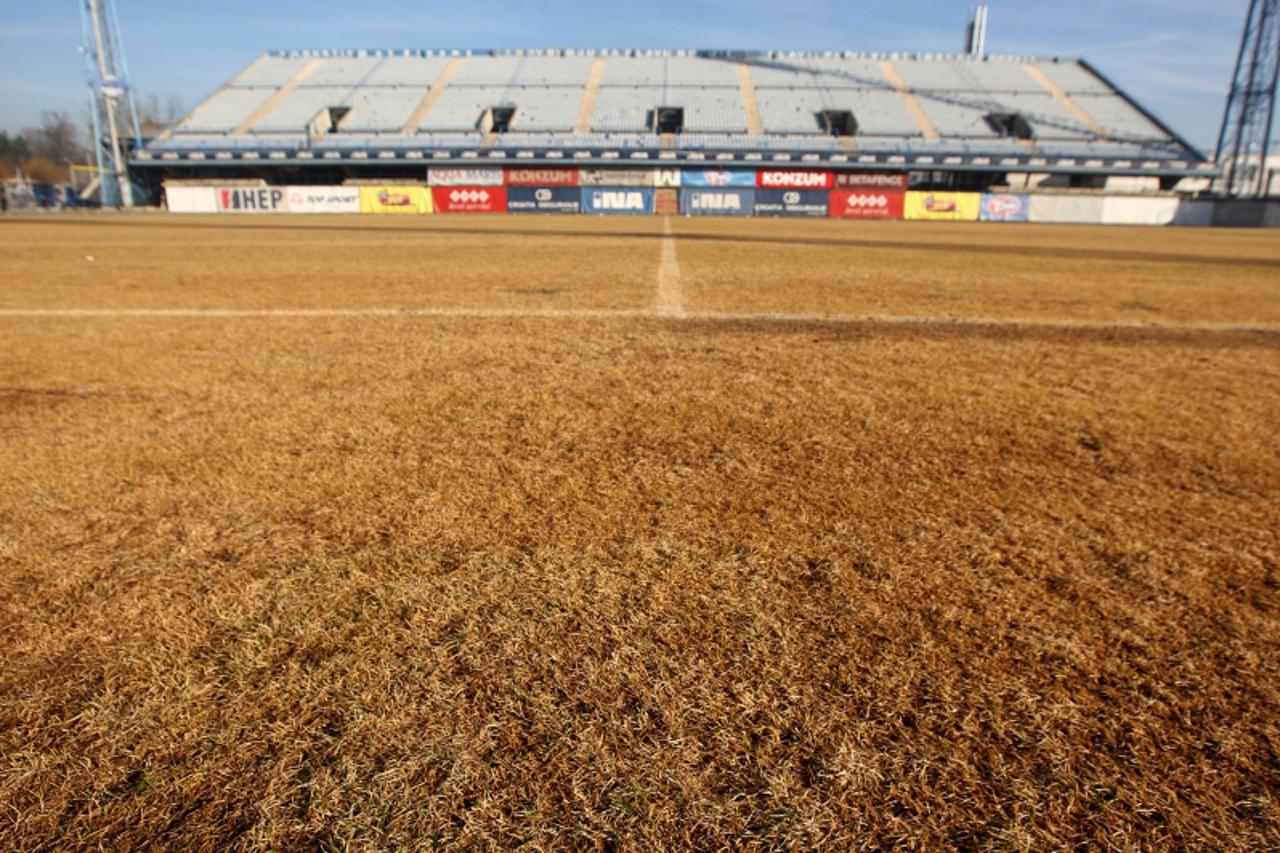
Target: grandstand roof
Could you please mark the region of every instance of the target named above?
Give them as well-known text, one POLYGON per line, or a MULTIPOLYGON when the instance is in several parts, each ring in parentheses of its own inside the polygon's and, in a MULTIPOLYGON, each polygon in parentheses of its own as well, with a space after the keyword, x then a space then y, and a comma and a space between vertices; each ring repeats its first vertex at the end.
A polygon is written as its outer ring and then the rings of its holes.
POLYGON ((978 57, 944 54, 603 50, 300 50, 265 53, 134 158, 139 165, 194 160, 213 164, 249 160, 350 163, 436 161, 628 162, 633 161, 754 161, 837 164, 869 168, 1189 174, 1205 169, 1201 155, 1083 60, 1024 56, 978 57))

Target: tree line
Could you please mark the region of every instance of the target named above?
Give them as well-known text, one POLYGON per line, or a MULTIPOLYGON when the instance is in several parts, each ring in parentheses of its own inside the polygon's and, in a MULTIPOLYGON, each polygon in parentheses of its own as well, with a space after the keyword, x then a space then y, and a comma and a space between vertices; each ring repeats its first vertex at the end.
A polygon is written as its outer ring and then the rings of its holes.
MULTIPOLYGON (((42 113, 39 125, 11 135, 5 131, 0 131, 0 179, 9 179, 21 174, 34 183, 67 184, 71 165, 96 165, 96 158, 93 152, 91 122, 87 115, 79 122, 67 111, 55 110, 42 113)), ((152 95, 137 100, 139 122, 143 138, 147 139, 176 124, 184 114, 182 102, 175 95, 165 99, 152 95)), ((122 129, 130 123, 124 120, 122 129)))

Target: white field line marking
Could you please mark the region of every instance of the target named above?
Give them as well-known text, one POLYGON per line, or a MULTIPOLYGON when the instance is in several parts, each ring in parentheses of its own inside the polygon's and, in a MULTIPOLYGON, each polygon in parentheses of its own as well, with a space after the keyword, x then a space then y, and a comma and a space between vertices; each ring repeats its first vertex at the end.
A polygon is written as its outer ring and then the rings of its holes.
MULTIPOLYGON (((137 308, 17 308, 0 310, 0 319, 112 319, 116 318, 267 319, 385 318, 498 319, 597 319, 656 318, 652 309, 545 309, 425 308, 373 308, 329 309, 137 308)), ((783 313, 681 312, 663 319, 712 322, 798 324, 857 324, 956 327, 990 327, 1062 330, 1127 330, 1165 332, 1248 332, 1272 334, 1280 333, 1280 324, 1178 324, 1151 322, 1100 322, 1027 318, 1009 318, 909 315, 783 313)))
POLYGON ((670 217, 665 215, 663 228, 664 238, 662 242, 661 257, 658 274, 656 309, 659 315, 670 317, 678 317, 685 316, 679 266, 670 217))

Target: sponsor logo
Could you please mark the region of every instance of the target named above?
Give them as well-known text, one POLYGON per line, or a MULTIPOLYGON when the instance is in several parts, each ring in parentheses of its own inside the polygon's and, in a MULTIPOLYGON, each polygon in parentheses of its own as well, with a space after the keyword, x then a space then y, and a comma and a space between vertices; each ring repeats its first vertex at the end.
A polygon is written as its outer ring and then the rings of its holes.
POLYGON ((906 189, 908 185, 908 179, 906 174, 898 173, 837 173, 836 178, 836 185, 841 188, 858 189, 886 189, 899 190, 906 189))
POLYGON ((735 193, 724 194, 714 193, 706 193, 693 196, 692 205, 693 210, 716 211, 720 212, 739 211, 743 209, 743 200, 741 196, 735 193))
POLYGON ((1016 196, 1010 195, 997 195, 990 198, 987 203, 987 212, 994 217, 1006 218, 1019 215, 1022 211, 1024 206, 1022 200, 1016 196))
POLYGON ((449 193, 449 198, 451 202, 455 204, 476 203, 487 203, 490 198, 490 193, 485 190, 467 189, 469 190, 454 190, 449 193))
POLYGON ((573 186, 578 184, 578 174, 576 169, 548 169, 526 168, 512 168, 507 171, 507 183, 513 185, 562 186, 573 186))
POLYGON ((278 189, 226 189, 220 190, 219 199, 221 209, 227 211, 274 211, 281 208, 285 199, 285 190, 278 189))
POLYGON ((385 207, 403 207, 415 205, 411 195, 406 193, 395 193, 388 190, 381 190, 378 195, 378 205, 385 207))
POLYGON ((929 194, 924 201, 924 209, 931 213, 952 213, 957 211, 957 204, 955 200, 949 199, 941 199, 929 194))
POLYGON ((704 173, 708 185, 715 187, 720 187, 729 186, 732 181, 732 175, 728 171, 721 170, 717 171, 708 171, 704 173))
POLYGON ((646 206, 644 193, 631 191, 598 191, 592 193, 592 206, 597 209, 606 210, 644 211, 646 206))
POLYGON ((853 210, 870 210, 887 208, 889 204, 889 200, 887 196, 883 194, 874 194, 863 193, 859 194, 850 194, 846 201, 846 208, 853 210))
POLYGON ((819 189, 829 187, 831 183, 831 174, 826 172, 790 172, 762 171, 760 175, 760 186, 768 188, 819 189))
POLYGON ((554 197, 554 193, 549 189, 536 189, 535 196, 535 200, 541 202, 548 202, 552 201, 554 197))
POLYGON ((443 169, 432 168, 429 174, 429 183, 434 186, 468 186, 501 185, 503 181, 503 173, 501 169, 443 169))
POLYGON ((680 169, 665 169, 656 171, 655 180, 655 186, 671 188, 681 186, 682 180, 682 174, 680 169))
POLYGON ((788 192, 784 194, 783 199, 784 203, 790 205, 795 205, 801 203, 801 195, 797 192, 788 192))

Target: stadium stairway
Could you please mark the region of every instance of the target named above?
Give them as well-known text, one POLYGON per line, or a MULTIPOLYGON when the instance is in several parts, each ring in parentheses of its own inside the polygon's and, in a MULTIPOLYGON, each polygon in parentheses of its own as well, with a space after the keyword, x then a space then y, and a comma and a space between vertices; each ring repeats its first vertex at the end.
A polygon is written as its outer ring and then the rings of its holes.
POLYGON ((455 58, 442 70, 440 74, 432 84, 423 99, 407 120, 401 132, 405 134, 414 134, 420 128, 430 111, 461 67, 464 62, 464 58, 455 58))

